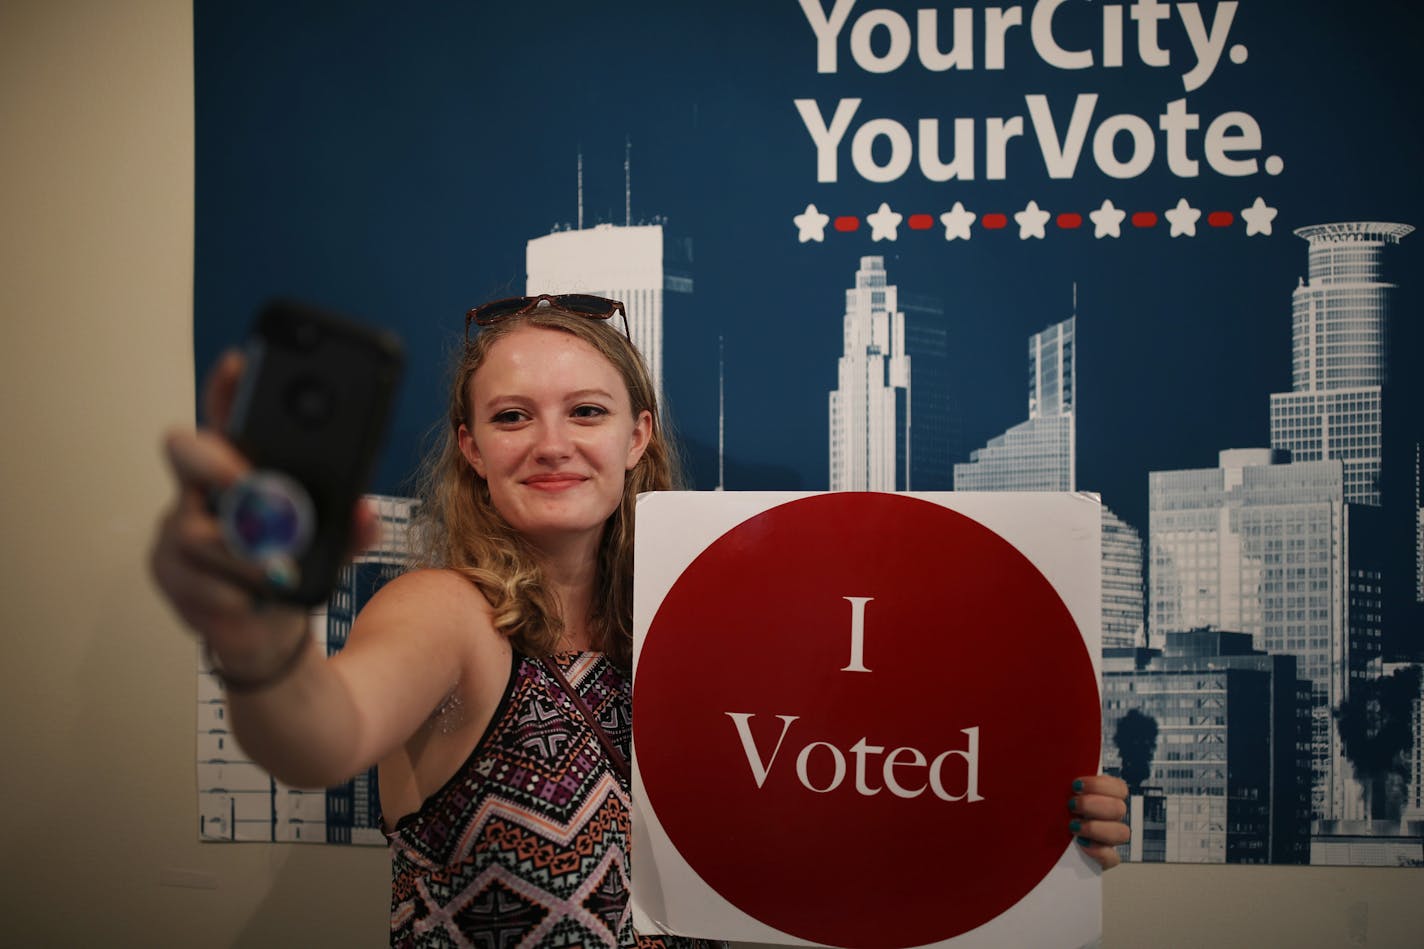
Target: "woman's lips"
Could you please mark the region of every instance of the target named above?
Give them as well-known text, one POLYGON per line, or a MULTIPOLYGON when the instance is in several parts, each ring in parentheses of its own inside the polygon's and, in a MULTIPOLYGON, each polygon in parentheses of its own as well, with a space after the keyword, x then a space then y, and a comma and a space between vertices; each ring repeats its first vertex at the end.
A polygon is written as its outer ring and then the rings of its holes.
POLYGON ((525 485, 539 490, 552 492, 564 490, 577 486, 586 480, 584 476, 572 473, 551 473, 531 476, 523 481, 525 485))

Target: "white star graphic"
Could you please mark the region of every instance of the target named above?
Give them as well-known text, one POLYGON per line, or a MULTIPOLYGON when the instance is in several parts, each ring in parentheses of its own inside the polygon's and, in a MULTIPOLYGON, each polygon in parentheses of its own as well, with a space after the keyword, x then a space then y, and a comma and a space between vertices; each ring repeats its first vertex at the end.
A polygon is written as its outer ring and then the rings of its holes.
POLYGON ((977 218, 976 214, 967 210, 963 207, 962 202, 956 201, 951 210, 940 215, 940 220, 945 228, 945 240, 950 241, 961 238, 967 241, 971 236, 971 226, 977 218))
POLYGON ((897 228, 903 219, 903 214, 892 211, 887 203, 882 202, 878 210, 873 214, 867 215, 866 220, 872 227, 872 241, 888 240, 893 241, 897 239, 897 228))
POLYGON ((1049 212, 1038 207, 1035 201, 1031 200, 1023 211, 1014 213, 1014 218, 1020 229, 1019 235, 1021 240, 1025 240, 1031 237, 1045 239, 1045 225, 1051 216, 1049 212))
POLYGON ((813 203, 807 205, 805 211, 793 218, 793 222, 799 230, 798 240, 801 244, 810 241, 824 242, 824 230, 830 220, 829 216, 821 213, 813 203))
POLYGON ((1268 236, 1272 234, 1272 223, 1278 214, 1278 210, 1265 204, 1264 200, 1259 195, 1252 206, 1241 211, 1241 217, 1246 223, 1246 236, 1259 234, 1268 236))
POLYGON ((1104 237, 1121 238, 1121 225, 1126 216, 1126 212, 1115 207, 1109 199, 1105 199, 1100 208, 1089 213, 1089 217, 1095 225, 1095 238, 1100 239, 1104 237))
POLYGON ((1196 237, 1196 223, 1201 216, 1201 211, 1190 206, 1185 198, 1181 198, 1175 207, 1165 211, 1164 215, 1170 223, 1170 229, 1169 236, 1174 238, 1183 235, 1196 237))

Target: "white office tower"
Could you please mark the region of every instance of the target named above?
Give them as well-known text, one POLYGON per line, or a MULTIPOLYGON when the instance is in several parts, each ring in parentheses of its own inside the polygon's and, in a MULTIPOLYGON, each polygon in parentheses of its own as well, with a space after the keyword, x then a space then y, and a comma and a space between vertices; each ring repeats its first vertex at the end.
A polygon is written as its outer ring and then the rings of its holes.
POLYGON ((1028 419, 987 442, 985 446, 971 452, 969 462, 954 465, 954 489, 969 491, 1067 491, 1075 489, 1075 408, 1076 404, 1075 337, 1076 316, 1070 318, 1028 338, 1029 375, 1028 419))
POLYGON ((1331 712, 1349 695, 1352 682, 1379 674, 1382 642, 1380 579, 1372 532, 1378 529, 1376 511, 1346 503, 1343 464, 1337 460, 1285 463, 1284 453, 1265 448, 1221 451, 1218 468, 1149 473, 1150 637, 1157 643, 1168 633, 1204 628, 1249 633, 1255 649, 1297 656, 1298 675, 1312 684, 1312 810, 1317 819, 1351 820, 1365 817, 1362 790, 1345 756, 1331 712))
POLYGON ((693 279, 666 259, 668 246, 662 224, 621 226, 603 223, 590 228, 557 231, 528 241, 526 249, 527 294, 579 292, 621 300, 627 309, 630 336, 646 360, 662 404, 663 385, 664 317, 668 293, 691 294, 693 279))
POLYGON ((1318 225, 1297 229, 1294 233, 1308 241, 1308 278, 1302 280, 1292 295, 1292 392, 1270 395, 1271 446, 1290 451, 1293 461, 1339 460, 1343 463, 1345 498, 1349 503, 1381 506, 1382 424, 1381 392, 1388 379, 1388 335, 1395 285, 1385 280, 1386 247, 1397 244, 1414 229, 1409 225, 1375 222, 1357 222, 1318 225))
POLYGON ((910 490, 909 477, 911 415, 910 360, 905 351, 905 317, 897 303, 897 287, 888 284, 882 256, 862 256, 853 287, 847 290, 843 326, 843 356, 838 359, 838 387, 829 393, 830 490, 881 491, 910 490))

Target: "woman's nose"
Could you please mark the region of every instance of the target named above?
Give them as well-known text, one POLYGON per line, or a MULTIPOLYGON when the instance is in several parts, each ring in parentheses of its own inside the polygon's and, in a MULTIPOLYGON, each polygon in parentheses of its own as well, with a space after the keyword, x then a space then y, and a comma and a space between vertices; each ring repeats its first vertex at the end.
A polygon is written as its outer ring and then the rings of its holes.
POLYGON ((536 457, 543 461, 557 461, 568 457, 572 452, 572 440, 566 427, 558 422, 539 425, 535 448, 536 457))

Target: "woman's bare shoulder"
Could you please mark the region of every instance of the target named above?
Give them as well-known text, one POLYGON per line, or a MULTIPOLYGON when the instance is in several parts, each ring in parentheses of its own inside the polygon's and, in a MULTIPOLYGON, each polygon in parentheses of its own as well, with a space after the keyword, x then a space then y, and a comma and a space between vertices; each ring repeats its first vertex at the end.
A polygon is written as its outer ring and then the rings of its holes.
POLYGON ((487 601, 476 585, 459 572, 449 569, 422 568, 408 571, 387 582, 376 591, 367 606, 413 608, 424 610, 439 609, 456 604, 468 607, 474 606, 486 612, 489 608, 487 601))
POLYGON ((362 610, 352 630, 352 635, 370 635, 391 627, 422 631, 426 635, 452 632, 464 639, 472 634, 497 637, 488 602, 472 581, 455 571, 443 569, 419 569, 404 573, 383 585, 371 598, 362 610))
POLYGON ((496 629, 488 602, 471 581, 451 570, 419 570, 405 573, 382 586, 363 607, 351 627, 346 644, 338 657, 349 676, 370 679, 363 687, 413 690, 420 695, 420 717, 426 717, 459 681, 478 682, 483 694, 501 688, 508 673, 511 645, 507 637, 496 629), (378 678, 385 686, 373 684, 378 678))

